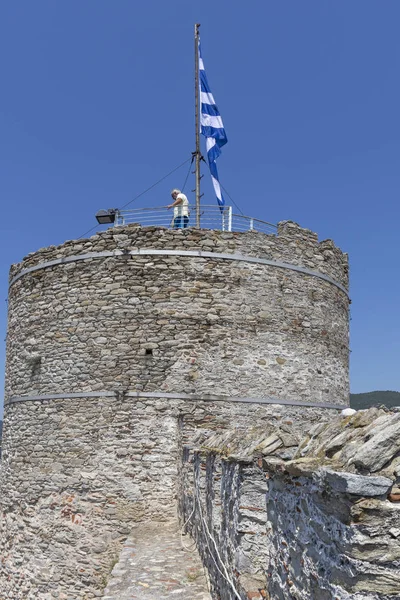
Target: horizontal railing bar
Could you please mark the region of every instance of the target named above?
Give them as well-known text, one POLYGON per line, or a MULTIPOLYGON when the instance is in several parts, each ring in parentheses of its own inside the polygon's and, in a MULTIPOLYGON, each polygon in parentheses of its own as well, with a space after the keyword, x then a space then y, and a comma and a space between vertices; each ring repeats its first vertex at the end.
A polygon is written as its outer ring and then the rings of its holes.
MULTIPOLYGON (((167 209, 167 205, 164 206, 152 207, 146 207, 138 209, 124 210, 118 211, 120 215, 121 214, 136 212, 149 211, 154 211, 158 210, 159 211, 162 209, 167 209)), ((221 211, 219 207, 215 207, 214 205, 201 205, 201 210, 205 208, 212 210, 213 210, 217 213, 221 213, 221 211)), ((196 206, 192 205, 189 205, 189 208, 194 210, 196 206)), ((227 208, 223 210, 227 212, 227 208)))
MULTIPOLYGON (((277 226, 269 222, 249 216, 232 213, 232 206, 225 206, 222 211, 218 205, 212 204, 213 205, 202 204, 200 215, 202 229, 214 229, 228 232, 231 231, 244 232, 248 231, 261 232, 267 234, 276 234, 277 226)), ((169 228, 174 227, 174 211, 168 209, 168 205, 164 206, 137 208, 116 211, 115 226, 122 226, 125 224, 136 223, 146 226, 155 226, 169 228)), ((192 205, 188 205, 189 221, 186 226, 191 228, 194 227, 196 207, 192 205)))
POLYGON ((255 222, 262 223, 270 226, 274 228, 278 227, 274 224, 261 220, 256 218, 243 215, 233 214, 232 213, 232 217, 234 217, 242 219, 247 219, 251 220, 251 219, 255 222))

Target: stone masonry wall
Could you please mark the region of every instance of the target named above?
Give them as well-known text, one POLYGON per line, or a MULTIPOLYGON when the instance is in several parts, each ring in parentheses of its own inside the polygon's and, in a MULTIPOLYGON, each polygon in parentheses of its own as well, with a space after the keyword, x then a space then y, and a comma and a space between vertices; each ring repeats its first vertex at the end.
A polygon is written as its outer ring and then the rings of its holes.
MULTIPOLYGON (((5 415, 3 455, 0 470, 0 501, 2 516, 0 527, 0 598, 16 600, 84 600, 101 596, 112 566, 118 556, 122 544, 136 522, 144 520, 163 521, 176 516, 181 443, 193 445, 197 436, 234 430, 243 436, 256 421, 269 431, 278 425, 285 427, 287 412, 285 406, 221 402, 217 403, 156 398, 135 398, 119 395, 111 398, 58 399, 17 403, 7 407, 5 415)), ((293 422, 296 430, 300 432, 321 421, 320 409, 316 408, 293 407, 293 422)))
POLYGON ((200 434, 195 448, 186 447, 183 454, 180 508, 182 521, 197 541, 197 545, 210 574, 215 599, 329 600, 400 600, 400 412, 390 413, 375 408, 314 426, 299 445, 297 434, 285 423, 278 423, 273 434, 266 433, 256 427, 246 435, 229 432, 209 436, 200 434))
POLYGON ((330 276, 343 285, 347 286, 347 258, 329 241, 318 243, 316 235, 291 223, 282 223, 277 236, 251 232, 238 234, 207 230, 168 230, 160 228, 129 226, 110 229, 87 240, 68 242, 59 247, 40 250, 12 267, 11 276, 47 261, 90 253, 119 250, 126 254, 59 264, 27 273, 11 285, 9 299, 9 319, 7 341, 6 397, 91 391, 108 391, 116 389, 261 397, 270 396, 286 399, 348 404, 348 300, 345 293, 331 283, 313 276, 272 266, 218 258, 162 255, 151 256, 129 255, 129 251, 145 250, 180 251, 200 250, 215 253, 235 254, 291 262, 330 276))
POLYGON ((135 522, 145 519, 166 520, 175 514, 175 492, 177 472, 177 433, 176 404, 167 412, 154 401, 152 406, 145 402, 136 402, 133 410, 132 403, 123 399, 86 398, 82 399, 24 403, 11 406, 7 411, 1 473, 0 499, 3 518, 0 536, 0 598, 10 598, 14 600, 83 599, 100 596, 113 562, 118 555, 121 543, 126 538, 135 522))

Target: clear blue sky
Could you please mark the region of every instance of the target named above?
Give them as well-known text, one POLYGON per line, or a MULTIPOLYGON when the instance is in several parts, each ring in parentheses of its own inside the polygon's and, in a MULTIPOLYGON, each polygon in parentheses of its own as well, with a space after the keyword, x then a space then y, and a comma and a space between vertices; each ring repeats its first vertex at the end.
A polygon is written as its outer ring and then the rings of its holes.
MULTIPOLYGON (((350 255, 352 311, 351 332, 352 392, 386 389, 400 390, 399 360, 400 340, 399 301, 400 153, 399 0, 301 0, 239 2, 171 0, 114 0, 18 0, 2 3, 0 18, 1 87, 0 112, 1 274, 0 283, 2 340, 5 336, 8 267, 34 249, 78 237, 95 224, 94 215, 99 208, 122 205, 190 156, 193 146, 193 25, 201 22, 202 49, 209 80, 224 121, 229 140, 219 161, 220 179, 243 212, 273 222, 290 218, 319 233, 320 239, 331 238, 350 255)), ((185 167, 138 202, 138 206, 166 205, 171 187, 183 185, 185 167)), ((207 201, 214 201, 207 173, 204 179, 207 201)), ((4 363, 4 347, 2 343, 0 362, 4 363)))

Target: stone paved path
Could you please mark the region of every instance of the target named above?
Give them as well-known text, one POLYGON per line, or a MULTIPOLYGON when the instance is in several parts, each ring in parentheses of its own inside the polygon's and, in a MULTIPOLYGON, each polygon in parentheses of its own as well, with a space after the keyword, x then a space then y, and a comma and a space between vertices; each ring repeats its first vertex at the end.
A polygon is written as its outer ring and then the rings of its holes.
MULTIPOLYGON (((104 591, 103 600, 211 600, 207 585, 203 567, 196 549, 192 552, 182 549, 179 527, 175 521, 167 523, 142 523, 138 524, 124 545, 117 564, 112 571, 108 585, 104 591)), ((183 536, 183 545, 193 548, 192 540, 187 536, 183 536)))

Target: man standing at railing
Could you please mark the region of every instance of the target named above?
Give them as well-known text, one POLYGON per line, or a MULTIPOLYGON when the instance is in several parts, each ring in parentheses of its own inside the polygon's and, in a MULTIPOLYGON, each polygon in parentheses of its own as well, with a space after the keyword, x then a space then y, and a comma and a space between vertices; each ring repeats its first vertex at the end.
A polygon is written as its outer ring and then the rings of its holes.
POLYGON ((174 202, 166 207, 169 209, 172 208, 174 209, 174 215, 172 224, 173 228, 187 228, 189 223, 189 204, 186 195, 182 193, 179 189, 174 189, 171 191, 171 195, 174 200, 174 202))

